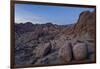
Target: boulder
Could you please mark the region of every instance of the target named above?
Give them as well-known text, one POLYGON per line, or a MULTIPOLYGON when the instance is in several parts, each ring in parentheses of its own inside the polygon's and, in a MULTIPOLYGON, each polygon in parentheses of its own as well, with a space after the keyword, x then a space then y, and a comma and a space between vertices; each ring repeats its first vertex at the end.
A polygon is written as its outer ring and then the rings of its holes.
POLYGON ((66 36, 64 35, 62 35, 60 36, 53 41, 52 44, 54 41, 55 45, 53 45, 53 48, 58 49, 60 49, 66 42, 66 36))
POLYGON ((88 52, 87 47, 85 43, 78 43, 74 46, 73 47, 73 55, 75 60, 82 60, 87 58, 87 56, 88 52))
POLYGON ((50 43, 47 43, 43 44, 39 45, 41 46, 36 47, 35 54, 36 52, 36 57, 40 58, 45 56, 51 51, 51 47, 50 43))
POLYGON ((63 62, 70 62, 72 58, 72 51, 71 44, 67 42, 59 49, 58 57, 59 55, 59 57, 62 61, 63 62))

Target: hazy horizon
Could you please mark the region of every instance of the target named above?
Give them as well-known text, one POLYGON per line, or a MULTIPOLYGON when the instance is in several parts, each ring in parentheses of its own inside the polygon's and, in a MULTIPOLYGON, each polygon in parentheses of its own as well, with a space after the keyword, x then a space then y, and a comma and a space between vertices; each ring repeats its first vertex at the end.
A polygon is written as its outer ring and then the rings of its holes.
POLYGON ((72 24, 77 22, 78 18, 80 13, 84 11, 92 11, 95 9, 93 8, 84 8, 80 7, 82 8, 76 7, 71 7, 57 6, 42 5, 38 5, 26 4, 15 4, 15 23, 21 23, 32 22, 34 24, 44 24, 50 22, 54 24, 63 25, 72 24))

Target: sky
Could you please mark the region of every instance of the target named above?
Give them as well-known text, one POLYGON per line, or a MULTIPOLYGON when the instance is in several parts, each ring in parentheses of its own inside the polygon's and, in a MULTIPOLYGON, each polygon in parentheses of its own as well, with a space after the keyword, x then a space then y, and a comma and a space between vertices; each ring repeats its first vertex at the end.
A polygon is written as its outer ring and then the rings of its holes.
POLYGON ((95 8, 90 8, 76 7, 72 7, 58 6, 43 5, 39 5, 27 4, 15 4, 15 23, 21 23, 32 22, 34 24, 42 24, 50 22, 54 23, 52 24, 64 25, 76 23, 79 17, 79 14, 84 11, 93 11, 94 9, 95 8))

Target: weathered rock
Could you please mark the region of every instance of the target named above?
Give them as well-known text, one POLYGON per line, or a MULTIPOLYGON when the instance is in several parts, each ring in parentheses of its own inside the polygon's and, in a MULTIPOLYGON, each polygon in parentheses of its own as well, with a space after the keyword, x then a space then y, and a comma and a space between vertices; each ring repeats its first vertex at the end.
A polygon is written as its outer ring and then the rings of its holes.
POLYGON ((46 43, 44 44, 43 44, 37 47, 36 48, 35 53, 36 51, 36 57, 38 57, 38 58, 46 56, 51 50, 51 46, 50 43, 46 43))
POLYGON ((73 47, 73 53, 74 59, 78 60, 82 60, 87 58, 87 56, 88 52, 87 47, 85 43, 78 43, 74 46, 73 47))
POLYGON ((71 44, 70 43, 66 43, 60 48, 58 56, 59 56, 59 57, 62 61, 63 62, 70 62, 72 58, 72 51, 71 44))
POLYGON ((85 33, 89 33, 89 34, 93 39, 95 36, 94 32, 95 33, 96 19, 96 15, 92 13, 95 13, 95 11, 93 12, 87 11, 85 11, 81 13, 79 17, 78 22, 77 22, 73 31, 75 33, 80 35, 81 36, 85 34, 85 33))
POLYGON ((33 53, 32 54, 33 48, 24 44, 16 44, 15 49, 16 47, 15 52, 15 64, 19 65, 20 64, 25 64, 23 65, 27 64, 30 64, 36 59, 33 53))
POLYGON ((54 44, 53 48, 58 49, 60 49, 62 45, 63 46, 66 42, 66 36, 65 35, 61 35, 60 37, 54 40, 55 46, 54 44))
POLYGON ((58 52, 57 51, 55 52, 50 54, 45 57, 39 59, 35 64, 36 65, 40 65, 53 64, 60 64, 61 62, 61 61, 58 56, 58 52))

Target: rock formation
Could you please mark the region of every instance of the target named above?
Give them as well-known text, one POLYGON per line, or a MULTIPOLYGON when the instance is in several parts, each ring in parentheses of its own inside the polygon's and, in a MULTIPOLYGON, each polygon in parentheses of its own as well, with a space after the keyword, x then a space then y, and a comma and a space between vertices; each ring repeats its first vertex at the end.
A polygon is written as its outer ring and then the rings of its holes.
POLYGON ((44 24, 34 24, 30 22, 25 23, 15 24, 15 64, 18 65, 28 65, 30 64, 37 65, 56 64, 60 64, 77 63, 80 61, 88 60, 87 63, 90 62, 95 62, 95 36, 96 30, 95 32, 96 20, 96 13, 95 11, 91 12, 87 11, 83 11, 79 16, 79 18, 77 22, 77 23, 69 25, 60 25, 52 24, 51 22, 44 24))

